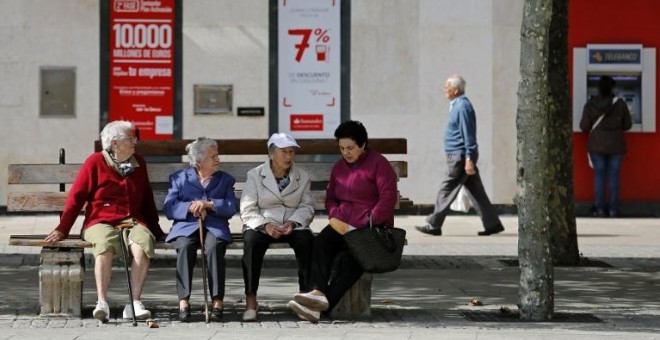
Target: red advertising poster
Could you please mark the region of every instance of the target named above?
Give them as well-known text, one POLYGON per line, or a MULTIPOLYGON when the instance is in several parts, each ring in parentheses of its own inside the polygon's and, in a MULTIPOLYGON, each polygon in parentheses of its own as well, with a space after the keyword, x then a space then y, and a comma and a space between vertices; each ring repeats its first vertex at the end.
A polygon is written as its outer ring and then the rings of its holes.
POLYGON ((174 65, 174 25, 175 21, 174 0, 149 1, 145 0, 111 0, 110 27, 109 120, 127 120, 132 122, 139 128, 141 140, 164 140, 173 138, 173 119, 174 109, 173 105, 174 65))

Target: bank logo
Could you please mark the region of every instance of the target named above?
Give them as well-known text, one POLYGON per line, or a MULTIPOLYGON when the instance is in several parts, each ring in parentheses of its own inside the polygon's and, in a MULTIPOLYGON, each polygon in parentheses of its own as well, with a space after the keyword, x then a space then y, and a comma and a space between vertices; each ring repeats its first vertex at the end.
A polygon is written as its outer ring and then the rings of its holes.
POLYGON ((290 117, 290 131, 323 131, 324 122, 324 118, 323 114, 292 114, 290 117))
POLYGON ((641 64, 641 49, 589 49, 589 64, 641 64))

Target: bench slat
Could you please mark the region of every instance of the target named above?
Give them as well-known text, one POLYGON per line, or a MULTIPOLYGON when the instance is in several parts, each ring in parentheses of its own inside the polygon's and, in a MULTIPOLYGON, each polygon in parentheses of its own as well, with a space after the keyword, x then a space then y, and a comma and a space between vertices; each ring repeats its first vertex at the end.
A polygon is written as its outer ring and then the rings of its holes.
MULTIPOLYGON (((8 184, 55 184, 64 183, 68 184, 73 183, 79 171, 81 164, 10 164, 8 168, 8 184)), ((169 182, 169 175, 178 170, 188 166, 188 163, 148 163, 148 169, 149 177, 151 182, 169 182)), ((297 166, 305 169, 310 175, 313 181, 326 181, 329 179, 333 162, 296 162, 297 166)), ((220 169, 230 174, 239 182, 245 182, 249 170, 263 163, 260 162, 221 162, 220 169)), ((407 178, 407 162, 403 161, 392 161, 390 162, 399 178, 407 178)))
POLYGON ((66 201, 67 193, 59 192, 9 192, 7 195, 7 211, 12 212, 60 212, 62 211, 66 201))
MULTIPOLYGON (((10 235, 9 245, 18 246, 33 246, 59 248, 91 248, 92 244, 81 239, 79 234, 71 234, 64 240, 57 242, 49 243, 44 240, 47 235, 45 234, 30 234, 28 235, 10 235)), ((227 249, 243 249, 243 242, 242 233, 232 233, 233 243, 228 245, 227 249)), ((154 246, 157 249, 175 249, 173 243, 160 242, 156 242, 154 246)), ((277 242, 270 245, 269 249, 288 249, 289 247, 288 243, 284 242, 277 242)))
MULTIPOLYGON (((65 205, 68 193, 64 192, 10 192, 7 196, 7 211, 12 212, 61 212, 65 205)), ((311 192, 315 210, 325 210, 325 190, 312 190, 311 192)), ((163 211, 164 201, 167 194, 167 189, 164 190, 154 189, 154 200, 158 211, 163 211)), ((237 200, 240 200, 242 191, 236 191, 237 200)), ((396 209, 400 208, 397 201, 396 209)))
POLYGON ((78 174, 81 164, 10 164, 8 167, 8 184, 47 184, 72 183, 78 174))
MULTIPOLYGON (((222 155, 254 155, 265 154, 267 139, 218 139, 218 152, 222 155)), ((193 141, 188 139, 186 140, 150 141, 141 141, 137 143, 136 153, 147 156, 161 156, 186 155, 185 146, 193 141)), ((296 139, 301 148, 295 152, 298 154, 338 154, 337 140, 333 139, 296 139)), ((369 138, 369 146, 383 154, 407 154, 407 140, 404 138, 369 138)), ((96 140, 94 146, 96 151, 101 151, 101 142, 96 140)))

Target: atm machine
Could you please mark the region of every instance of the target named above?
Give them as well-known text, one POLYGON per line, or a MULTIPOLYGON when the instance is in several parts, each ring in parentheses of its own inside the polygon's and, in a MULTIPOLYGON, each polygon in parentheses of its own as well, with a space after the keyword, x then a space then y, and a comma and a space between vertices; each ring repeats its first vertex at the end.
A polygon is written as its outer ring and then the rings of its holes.
POLYGON ((586 48, 574 48, 573 52, 573 131, 580 131, 579 124, 584 106, 587 100, 598 93, 598 82, 601 75, 610 75, 616 82, 615 94, 626 102, 631 113, 633 125, 631 132, 655 132, 656 118, 656 57, 655 48, 644 48, 638 44, 623 45, 589 44, 586 48))

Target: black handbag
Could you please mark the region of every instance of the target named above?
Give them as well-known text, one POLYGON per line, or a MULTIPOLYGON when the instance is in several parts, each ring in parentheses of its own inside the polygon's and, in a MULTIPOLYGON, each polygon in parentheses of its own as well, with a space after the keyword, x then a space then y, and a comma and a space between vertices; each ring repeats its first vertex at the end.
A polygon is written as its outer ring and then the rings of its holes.
POLYGON ((369 216, 369 228, 357 229, 344 234, 344 238, 351 254, 358 262, 365 272, 376 273, 381 273, 390 272, 398 269, 401 261, 403 248, 406 241, 406 230, 398 228, 378 227, 372 225, 371 216, 369 216))

